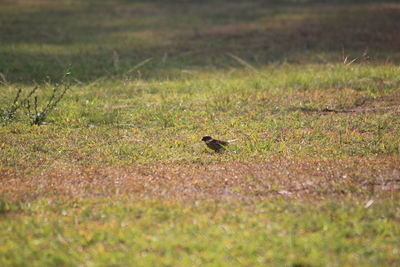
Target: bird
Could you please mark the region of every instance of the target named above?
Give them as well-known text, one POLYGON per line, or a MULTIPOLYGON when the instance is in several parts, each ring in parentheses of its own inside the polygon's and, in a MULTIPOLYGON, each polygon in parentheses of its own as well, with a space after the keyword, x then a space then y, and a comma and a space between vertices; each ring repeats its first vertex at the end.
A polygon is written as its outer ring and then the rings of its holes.
POLYGON ((204 141, 207 146, 208 147, 216 152, 220 152, 220 151, 225 149, 226 145, 227 147, 229 143, 227 141, 223 141, 214 139, 210 136, 205 136, 200 140, 203 141, 204 141))

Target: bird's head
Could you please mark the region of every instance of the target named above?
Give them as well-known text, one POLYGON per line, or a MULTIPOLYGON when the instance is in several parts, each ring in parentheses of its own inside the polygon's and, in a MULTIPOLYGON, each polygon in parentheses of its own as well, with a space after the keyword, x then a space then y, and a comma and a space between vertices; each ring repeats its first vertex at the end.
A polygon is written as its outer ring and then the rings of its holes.
POLYGON ((212 139, 212 137, 210 136, 204 136, 201 140, 205 142, 206 142, 212 139))

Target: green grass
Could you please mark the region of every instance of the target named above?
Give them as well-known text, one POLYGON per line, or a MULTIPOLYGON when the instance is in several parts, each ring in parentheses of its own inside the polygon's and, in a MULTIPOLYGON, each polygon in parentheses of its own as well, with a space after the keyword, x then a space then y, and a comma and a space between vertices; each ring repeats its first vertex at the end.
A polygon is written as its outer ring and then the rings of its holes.
POLYGON ((0 263, 4 266, 61 266, 74 266, 82 264, 86 266, 108 266, 112 265, 137 266, 186 266, 190 265, 229 266, 263 266, 267 265, 282 266, 341 266, 345 265, 368 266, 394 266, 399 262, 400 206, 389 199, 382 199, 366 209, 363 201, 346 200, 320 202, 315 206, 308 203, 278 199, 272 202, 266 201, 251 204, 205 201, 183 204, 172 202, 126 200, 122 199, 98 199, 93 201, 65 200, 60 199, 39 201, 10 205, 0 222, 0 229, 2 236, 0 251, 0 263))
POLYGON ((55 85, 69 82, 71 88, 41 126, 34 126, 22 107, 11 121, 0 121, 0 266, 7 266, 189 266, 193 265, 232 266, 396 266, 400 262, 399 231, 400 102, 399 5, 396 1, 224 1, 161 1, 119 0, 113 1, 43 0, 2 1, 0 15, 0 111, 8 111, 20 87, 25 95, 36 86, 39 105, 45 106, 55 85), (223 154, 212 153, 200 140, 205 134, 224 140, 237 139, 223 154), (72 71, 68 81, 62 81, 67 70, 72 71))
MULTIPOLYGON (((82 164, 97 162, 104 164, 119 164, 178 161, 197 162, 206 159, 204 145, 199 141, 204 134, 224 139, 239 139, 231 148, 231 152, 222 156, 220 160, 245 160, 264 159, 279 153, 292 157, 316 156, 330 158, 360 155, 398 154, 400 144, 398 106, 399 70, 398 66, 381 66, 365 65, 345 66, 337 64, 324 66, 312 65, 300 66, 284 65, 261 69, 256 73, 235 69, 225 72, 212 73, 196 72, 187 77, 166 81, 121 80, 113 79, 94 85, 75 85, 48 119, 49 124, 38 128, 23 125, 25 117, 21 114, 20 121, 2 126, 4 154, 3 167, 35 161, 37 151, 43 159, 61 158, 72 162, 78 152, 83 157, 82 164)), ((17 87, 9 87, 4 91, 4 103, 10 102, 17 87)))
POLYGON ((28 0, 21 3, 5 2, 0 12, 1 22, 0 34, 5 37, 0 40, 0 71, 7 81, 25 83, 40 82, 49 77, 56 81, 61 78, 65 69, 70 65, 75 78, 83 83, 101 78, 128 73, 135 78, 140 77, 147 79, 169 79, 181 75, 181 70, 197 68, 204 70, 229 68, 238 64, 227 59, 226 52, 239 56, 257 67, 284 62, 301 64, 309 62, 323 64, 331 62, 342 62, 347 55, 349 59, 359 58, 358 63, 369 58, 378 62, 399 62, 397 10, 395 2, 356 1, 329 3, 322 1, 239 1, 231 2, 207 1, 203 3, 174 1, 166 3, 159 1, 132 1, 118 0, 113 2, 88 0, 83 2, 62 0, 56 5, 49 1, 39 2, 28 0), (153 59, 137 71, 134 66, 149 58, 153 59))

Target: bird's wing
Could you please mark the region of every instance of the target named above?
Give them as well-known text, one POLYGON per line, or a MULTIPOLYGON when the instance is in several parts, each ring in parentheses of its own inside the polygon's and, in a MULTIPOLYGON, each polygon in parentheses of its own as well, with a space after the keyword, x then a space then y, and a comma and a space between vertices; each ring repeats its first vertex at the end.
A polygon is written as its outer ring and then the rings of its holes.
POLYGON ((216 142, 217 143, 221 145, 226 146, 229 144, 228 142, 219 140, 215 140, 216 142))

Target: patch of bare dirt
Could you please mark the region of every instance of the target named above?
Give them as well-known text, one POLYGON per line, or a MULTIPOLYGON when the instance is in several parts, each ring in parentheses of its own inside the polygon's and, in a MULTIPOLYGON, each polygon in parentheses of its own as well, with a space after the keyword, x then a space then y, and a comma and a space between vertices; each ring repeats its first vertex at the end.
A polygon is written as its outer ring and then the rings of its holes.
POLYGON ((78 168, 62 163, 56 163, 51 170, 27 176, 17 175, 11 171, 2 171, 0 181, 0 192, 3 198, 10 200, 29 200, 41 198, 64 197, 82 198, 95 197, 130 196, 140 198, 201 199, 260 199, 281 196, 293 198, 321 198, 347 196, 359 196, 381 194, 400 194, 400 160, 394 156, 384 158, 358 158, 331 160, 292 160, 281 158, 275 158, 268 161, 247 163, 241 162, 223 162, 206 165, 191 163, 166 165, 168 164, 139 165, 109 168, 94 167, 78 168))
MULTIPOLYGON (((368 98, 362 97, 356 98, 355 102, 352 106, 345 108, 323 108, 297 107, 290 107, 287 111, 300 111, 306 113, 317 113, 322 115, 326 115, 330 113, 377 113, 396 114, 400 115, 400 92, 395 92, 395 93, 380 97, 374 98, 370 97, 368 98)), ((325 94, 323 97, 327 97, 325 94)), ((317 100, 321 101, 320 99, 317 100)))
POLYGON ((362 104, 350 109, 344 111, 351 112, 361 113, 366 112, 378 112, 391 113, 400 114, 400 92, 395 92, 395 93, 382 97, 375 99, 369 99, 365 100, 362 104))

